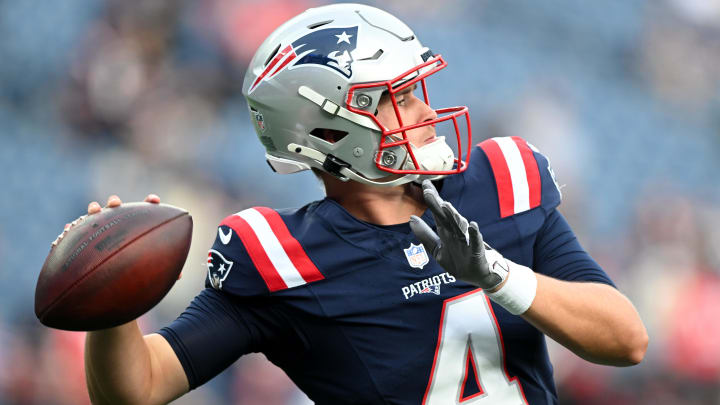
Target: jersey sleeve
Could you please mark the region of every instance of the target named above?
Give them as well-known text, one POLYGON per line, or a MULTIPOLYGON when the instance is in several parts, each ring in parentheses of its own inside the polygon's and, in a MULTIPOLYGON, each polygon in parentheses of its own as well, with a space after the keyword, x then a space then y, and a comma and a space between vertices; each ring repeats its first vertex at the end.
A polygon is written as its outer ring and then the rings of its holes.
POLYGON ((542 207, 549 212, 560 204, 562 197, 548 158, 537 150, 534 146, 519 137, 497 137, 488 139, 477 145, 483 152, 490 167, 495 185, 496 199, 500 218, 506 218, 538 207, 542 207))
POLYGON ((206 287, 224 291, 237 296, 251 296, 266 295, 269 291, 259 273, 256 269, 248 251, 236 230, 231 226, 233 222, 232 218, 228 217, 218 226, 216 238, 211 248, 208 252, 207 263, 208 272, 205 282, 206 287))
POLYGON ((565 219, 559 211, 553 209, 547 217, 537 236, 534 247, 534 259, 533 270, 551 277, 568 281, 580 281, 597 282, 615 286, 609 277, 594 259, 583 249, 574 233, 565 219))
POLYGON ((252 352, 264 351, 266 345, 272 344, 285 335, 291 323, 277 305, 272 305, 257 299, 234 297, 212 288, 207 288, 200 293, 177 319, 168 326, 157 332, 167 340, 177 356, 186 374, 191 389, 198 387, 211 379, 229 366, 242 355, 252 352))
POLYGON ((307 254, 298 240, 294 238, 284 220, 277 211, 265 207, 254 207, 227 217, 219 225, 216 239, 208 254, 208 273, 205 286, 225 291, 236 296, 252 296, 265 295, 325 278, 307 254))

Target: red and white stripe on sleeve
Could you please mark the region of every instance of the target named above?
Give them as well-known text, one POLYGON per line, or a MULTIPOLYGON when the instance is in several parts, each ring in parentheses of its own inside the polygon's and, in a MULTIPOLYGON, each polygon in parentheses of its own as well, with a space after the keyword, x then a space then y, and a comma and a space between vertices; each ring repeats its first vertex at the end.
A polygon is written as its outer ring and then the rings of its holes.
POLYGON ((488 158, 496 181, 501 218, 503 218, 529 210, 540 205, 541 199, 541 181, 537 162, 531 148, 521 137, 497 137, 485 140, 479 144, 488 158))
POLYGON ((271 292, 299 286, 307 283, 324 279, 322 274, 310 259, 298 241, 290 233, 286 225, 278 213, 270 208, 262 207, 254 207, 240 212, 225 219, 221 224, 231 227, 240 238, 248 253, 253 263, 271 292))

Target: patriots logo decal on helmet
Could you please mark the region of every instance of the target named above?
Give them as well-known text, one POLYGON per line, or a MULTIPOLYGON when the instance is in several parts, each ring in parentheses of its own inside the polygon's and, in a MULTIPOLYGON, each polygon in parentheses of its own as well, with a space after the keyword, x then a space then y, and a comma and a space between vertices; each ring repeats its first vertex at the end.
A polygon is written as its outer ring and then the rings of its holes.
POLYGON ((301 51, 301 56, 294 66, 305 64, 318 64, 330 67, 348 78, 352 77, 352 72, 351 65, 354 60, 351 53, 356 49, 357 39, 357 33, 358 27, 352 27, 348 28, 333 28, 325 29, 313 32, 293 42, 294 49, 301 51))
POLYGON ((356 49, 358 26, 343 28, 330 28, 314 31, 298 39, 281 50, 271 61, 251 85, 248 92, 252 92, 262 81, 273 77, 290 65, 291 68, 306 65, 320 65, 330 68, 349 79, 352 75, 352 65, 354 61, 352 52, 356 49))

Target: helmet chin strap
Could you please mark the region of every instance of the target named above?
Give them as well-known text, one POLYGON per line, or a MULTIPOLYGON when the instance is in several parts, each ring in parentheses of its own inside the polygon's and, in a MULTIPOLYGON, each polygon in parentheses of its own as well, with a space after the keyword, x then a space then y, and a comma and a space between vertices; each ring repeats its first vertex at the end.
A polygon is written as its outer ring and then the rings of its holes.
MULTIPOLYGON (((396 179, 384 182, 371 180, 359 175, 348 167, 342 167, 337 171, 344 177, 338 177, 343 181, 354 180, 361 183, 372 185, 387 187, 397 186, 418 180, 421 175, 413 174, 409 174, 396 179)), ((299 154, 320 163, 320 167, 327 160, 329 156, 315 149, 293 143, 289 143, 287 148, 290 152, 299 154)))
POLYGON ((340 172, 344 175, 350 179, 366 184, 387 187, 397 186, 415 181, 420 177, 420 175, 412 174, 405 175, 397 179, 385 182, 379 182, 367 179, 367 178, 360 176, 353 171, 347 168, 343 168, 340 172))

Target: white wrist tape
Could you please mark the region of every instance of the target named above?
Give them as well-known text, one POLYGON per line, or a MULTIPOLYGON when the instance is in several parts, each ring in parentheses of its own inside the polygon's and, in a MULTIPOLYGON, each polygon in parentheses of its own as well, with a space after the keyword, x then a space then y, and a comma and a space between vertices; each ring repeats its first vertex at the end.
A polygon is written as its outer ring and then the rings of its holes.
POLYGON ((509 266, 508 278, 502 288, 493 293, 486 292, 485 294, 495 302, 503 307, 511 313, 515 315, 523 314, 531 305, 535 297, 537 288, 537 279, 534 272, 530 268, 514 263, 510 260, 506 260, 509 266))

